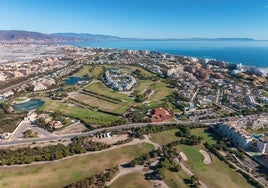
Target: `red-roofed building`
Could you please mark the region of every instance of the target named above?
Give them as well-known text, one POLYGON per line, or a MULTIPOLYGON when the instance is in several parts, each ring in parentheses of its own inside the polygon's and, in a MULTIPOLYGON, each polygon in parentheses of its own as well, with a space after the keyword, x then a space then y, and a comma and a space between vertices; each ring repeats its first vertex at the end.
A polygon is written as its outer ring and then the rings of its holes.
POLYGON ((153 109, 152 109, 150 117, 152 123, 153 122, 162 122, 168 120, 172 118, 171 114, 166 110, 163 108, 155 108, 153 109))

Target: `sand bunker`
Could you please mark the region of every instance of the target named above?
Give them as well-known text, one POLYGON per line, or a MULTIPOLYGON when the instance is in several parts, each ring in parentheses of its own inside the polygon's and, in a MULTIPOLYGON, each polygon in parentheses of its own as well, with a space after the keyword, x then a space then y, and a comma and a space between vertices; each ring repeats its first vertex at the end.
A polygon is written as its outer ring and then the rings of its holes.
POLYGON ((204 159, 203 161, 205 165, 206 164, 208 164, 206 165, 211 164, 211 158, 209 154, 205 151, 203 150, 199 150, 199 152, 203 155, 204 159))
POLYGON ((184 154, 186 153, 180 152, 179 154, 181 157, 183 161, 188 161, 188 157, 184 154))

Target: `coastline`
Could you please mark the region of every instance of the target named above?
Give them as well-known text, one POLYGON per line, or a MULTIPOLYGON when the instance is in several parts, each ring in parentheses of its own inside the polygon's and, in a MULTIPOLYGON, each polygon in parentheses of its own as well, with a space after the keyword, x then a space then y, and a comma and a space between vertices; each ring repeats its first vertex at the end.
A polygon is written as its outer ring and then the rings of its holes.
POLYGON ((136 41, 124 40, 122 41, 106 41, 84 42, 75 42, 69 43, 69 45, 81 47, 100 48, 106 49, 129 50, 146 50, 169 54, 174 55, 192 57, 203 59, 208 58, 226 62, 230 64, 237 64, 241 63, 245 66, 254 66, 260 69, 264 69, 268 68, 268 41, 249 41, 245 42, 237 41, 171 41, 150 41, 142 40, 136 41))

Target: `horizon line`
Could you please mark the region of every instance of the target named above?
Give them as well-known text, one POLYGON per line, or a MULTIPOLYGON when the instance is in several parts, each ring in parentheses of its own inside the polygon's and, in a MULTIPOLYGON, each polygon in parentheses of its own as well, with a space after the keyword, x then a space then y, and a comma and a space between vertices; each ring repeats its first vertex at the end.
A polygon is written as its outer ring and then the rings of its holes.
POLYGON ((268 41, 268 39, 258 39, 251 37, 212 37, 185 37, 181 38, 177 37, 157 38, 153 38, 135 37, 125 37, 109 34, 94 33, 84 32, 71 32, 67 31, 55 32, 51 32, 49 33, 37 31, 18 29, 0 29, 0 31, 20 31, 37 33, 49 35, 58 34, 85 34, 96 35, 100 35, 112 37, 116 37, 122 39, 142 40, 204 40, 202 39, 208 40, 227 39, 243 39, 251 41, 268 41))

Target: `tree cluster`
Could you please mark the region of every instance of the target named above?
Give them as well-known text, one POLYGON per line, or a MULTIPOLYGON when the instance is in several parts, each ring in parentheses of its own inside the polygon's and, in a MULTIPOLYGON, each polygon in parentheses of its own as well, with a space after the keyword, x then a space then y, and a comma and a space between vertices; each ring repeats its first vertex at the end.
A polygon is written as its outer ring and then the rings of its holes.
POLYGON ((27 164, 31 163, 35 161, 51 161, 59 159, 76 154, 84 153, 87 151, 96 151, 108 148, 110 145, 105 144, 91 141, 87 142, 84 142, 85 137, 75 137, 70 144, 66 146, 62 144, 52 145, 41 147, 36 147, 32 148, 28 147, 20 148, 16 150, 6 149, 1 149, 0 152, 0 165, 6 165, 23 164, 27 164))
POLYGON ((231 168, 237 170, 237 172, 241 174, 241 175, 245 177, 245 178, 248 182, 249 183, 255 187, 260 188, 264 188, 264 186, 252 177, 252 176, 240 169, 236 169, 238 168, 235 166, 230 162, 223 156, 221 154, 218 150, 216 145, 212 145, 206 142, 205 144, 204 142, 205 147, 212 153, 217 157, 218 157, 219 160, 223 161, 231 168))
POLYGON ((103 172, 99 174, 95 175, 92 176, 81 180, 74 183, 70 184, 66 186, 63 187, 66 188, 85 188, 100 187, 104 187, 105 183, 111 180, 117 174, 119 170, 119 166, 114 166, 113 168, 107 169, 103 172))

